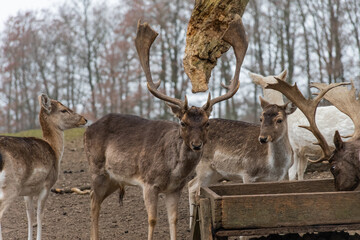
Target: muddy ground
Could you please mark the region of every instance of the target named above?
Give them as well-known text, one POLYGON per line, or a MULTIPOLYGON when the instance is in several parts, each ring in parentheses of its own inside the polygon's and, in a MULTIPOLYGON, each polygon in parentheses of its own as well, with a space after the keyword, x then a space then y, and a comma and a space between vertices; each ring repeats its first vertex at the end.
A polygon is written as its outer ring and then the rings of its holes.
MULTIPOLYGON (((43 239, 60 239, 65 240, 72 239, 90 239, 90 217, 89 213, 90 199, 89 195, 65 194, 56 194, 52 192, 49 197, 45 208, 43 224, 43 239)), ((129 239, 134 240, 147 238, 147 217, 140 188, 134 187, 127 187, 122 207, 119 206, 118 195, 115 193, 106 199, 102 205, 100 220, 100 233, 101 239, 129 239)), ((60 178, 54 187, 59 188, 66 188, 90 186, 90 179, 88 170, 88 166, 83 149, 82 139, 70 142, 66 145, 64 156, 62 162, 60 178)), ((24 200, 19 197, 11 206, 5 214, 2 223, 2 232, 5 240, 12 239, 27 239, 27 221, 24 200)), ((184 188, 179 206, 178 239, 190 239, 190 234, 188 228, 188 197, 187 190, 184 188)), ((155 231, 155 239, 169 239, 169 234, 164 199, 160 196, 158 211, 158 222, 155 231)), ((318 171, 306 174, 306 178, 319 178, 332 177, 329 172, 321 172, 318 171)))

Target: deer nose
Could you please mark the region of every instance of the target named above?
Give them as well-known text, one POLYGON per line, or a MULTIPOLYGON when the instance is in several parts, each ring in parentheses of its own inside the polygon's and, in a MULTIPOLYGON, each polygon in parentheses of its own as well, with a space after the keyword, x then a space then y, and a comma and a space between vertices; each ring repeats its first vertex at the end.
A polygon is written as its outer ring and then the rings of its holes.
POLYGON ((203 145, 202 141, 201 143, 191 143, 193 151, 194 150, 201 150, 203 145))
POLYGON ((259 137, 259 141, 262 145, 263 144, 267 143, 268 139, 267 137, 261 136, 259 137))

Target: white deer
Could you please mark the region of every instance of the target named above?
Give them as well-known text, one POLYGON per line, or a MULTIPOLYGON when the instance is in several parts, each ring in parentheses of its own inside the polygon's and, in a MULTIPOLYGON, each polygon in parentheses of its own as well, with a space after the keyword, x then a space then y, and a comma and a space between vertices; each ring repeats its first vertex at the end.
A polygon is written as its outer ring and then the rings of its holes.
MULTIPOLYGON (((312 133, 303 128, 297 127, 308 125, 308 121, 301 110, 297 109, 288 119, 288 125, 290 142, 294 152, 294 163, 289 172, 289 180, 295 180, 297 175, 297 180, 302 180, 307 166, 308 156, 321 154, 321 148, 313 143, 315 143, 316 139, 312 133)), ((316 113, 316 123, 318 127, 328 143, 330 143, 330 147, 334 147, 333 140, 334 133, 337 129, 342 136, 349 136, 353 134, 354 130, 354 125, 350 118, 333 106, 327 106, 325 107, 318 107, 316 113)), ((271 89, 265 89, 268 83, 277 83, 273 75, 265 77, 259 74, 249 73, 249 75, 254 83, 262 87, 264 98, 268 101, 275 104, 284 104, 282 93, 271 89)), ((287 76, 287 70, 285 70, 276 77, 285 81, 287 76)))
POLYGON ((1 230, 1 220, 5 211, 17 196, 24 196, 26 207, 28 222, 28 240, 33 240, 33 220, 34 213, 33 198, 37 196, 37 240, 41 240, 42 222, 43 212, 45 203, 51 188, 55 183, 58 178, 60 163, 64 149, 64 130, 85 125, 87 121, 84 117, 74 112, 57 101, 50 99, 47 95, 43 94, 39 97, 41 108, 39 115, 40 123, 43 135, 43 139, 28 137, 18 137, 0 136, 0 240, 2 239, 1 230))

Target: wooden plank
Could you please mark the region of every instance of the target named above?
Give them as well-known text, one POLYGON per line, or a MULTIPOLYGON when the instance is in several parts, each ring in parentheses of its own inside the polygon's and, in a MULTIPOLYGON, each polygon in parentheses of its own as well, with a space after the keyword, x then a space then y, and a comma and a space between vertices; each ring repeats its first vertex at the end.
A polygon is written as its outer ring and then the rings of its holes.
POLYGON ((218 199, 222 198, 218 194, 208 187, 201 187, 200 190, 200 198, 218 199))
POLYGON ((204 240, 213 240, 213 231, 211 217, 211 213, 210 200, 206 198, 202 198, 200 199, 199 208, 199 219, 200 229, 201 239, 204 240))
POLYGON ((222 227, 226 229, 253 228, 281 227, 302 226, 330 224, 343 224, 360 223, 360 192, 333 192, 329 193, 306 193, 284 194, 253 195, 245 196, 224 196, 222 203, 222 227))
POLYGON ((215 193, 220 196, 248 195, 259 194, 285 193, 295 193, 318 192, 335 192, 334 183, 334 179, 326 179, 322 180, 316 180, 294 181, 270 182, 266 182, 246 184, 229 184, 213 185, 208 188, 215 193))
POLYGON ((212 222, 214 228, 221 228, 222 226, 222 210, 221 212, 222 206, 222 199, 210 199, 211 206, 211 210, 212 222))
POLYGON ((222 224, 222 210, 221 212, 222 206, 222 201, 221 197, 209 188, 208 187, 204 187, 200 189, 200 197, 203 198, 208 198, 210 199, 211 211, 212 223, 214 228, 220 228, 222 224))
POLYGON ((194 208, 194 213, 191 213, 189 214, 193 214, 193 220, 191 229, 190 234, 190 240, 201 240, 200 232, 199 217, 199 213, 198 215, 199 210, 199 206, 197 204, 194 208))
POLYGON ((323 225, 313 226, 291 227, 269 228, 244 229, 234 230, 221 230, 216 232, 216 236, 222 237, 225 236, 256 236, 254 235, 266 236, 272 234, 278 234, 301 233, 305 233, 322 232, 339 231, 343 231, 360 230, 360 224, 345 224, 341 225, 323 225))

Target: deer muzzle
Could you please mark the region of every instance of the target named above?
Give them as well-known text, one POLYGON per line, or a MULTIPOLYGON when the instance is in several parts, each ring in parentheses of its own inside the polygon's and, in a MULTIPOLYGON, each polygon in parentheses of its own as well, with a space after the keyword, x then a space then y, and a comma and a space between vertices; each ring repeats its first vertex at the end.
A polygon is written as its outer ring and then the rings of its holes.
POLYGON ((191 144, 191 148, 195 151, 200 151, 201 150, 203 146, 203 142, 192 142, 191 144))

